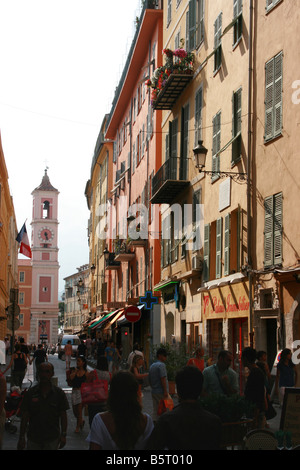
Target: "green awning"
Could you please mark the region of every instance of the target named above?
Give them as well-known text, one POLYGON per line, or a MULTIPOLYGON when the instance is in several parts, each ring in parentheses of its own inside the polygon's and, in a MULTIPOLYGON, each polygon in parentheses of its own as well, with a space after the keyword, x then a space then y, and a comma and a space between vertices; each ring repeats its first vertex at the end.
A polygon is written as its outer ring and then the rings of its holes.
POLYGON ((112 312, 111 312, 107 314, 97 321, 92 324, 88 327, 89 330, 92 329, 98 328, 108 320, 112 318, 120 309, 117 310, 112 312))
POLYGON ((179 283, 179 281, 168 281, 160 285, 156 285, 153 290, 155 291, 164 289, 172 285, 178 285, 179 283))

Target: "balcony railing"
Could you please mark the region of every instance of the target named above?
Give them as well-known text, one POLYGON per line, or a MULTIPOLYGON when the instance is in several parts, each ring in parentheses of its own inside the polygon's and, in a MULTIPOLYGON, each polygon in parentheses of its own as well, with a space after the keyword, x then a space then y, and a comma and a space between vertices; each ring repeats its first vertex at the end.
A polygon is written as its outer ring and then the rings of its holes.
POLYGON ((152 195, 151 202, 154 204, 164 203, 169 204, 174 200, 179 193, 190 185, 188 178, 188 160, 181 158, 168 158, 166 161, 154 176, 152 182, 152 195))
POLYGON ((133 251, 132 250, 128 244, 127 240, 123 240, 121 239, 119 240, 115 240, 114 244, 115 256, 115 261, 117 261, 124 262, 129 261, 135 258, 135 252, 133 251))

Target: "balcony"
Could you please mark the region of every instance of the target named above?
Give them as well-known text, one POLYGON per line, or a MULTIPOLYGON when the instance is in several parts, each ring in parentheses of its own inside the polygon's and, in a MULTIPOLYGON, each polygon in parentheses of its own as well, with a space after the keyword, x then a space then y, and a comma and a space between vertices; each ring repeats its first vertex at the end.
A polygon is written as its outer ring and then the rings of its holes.
POLYGON ((105 258, 105 266, 106 270, 117 270, 119 269, 121 265, 120 261, 116 261, 115 257, 115 253, 108 253, 107 258, 106 260, 105 258))
POLYGON ((162 166, 154 176, 152 183, 152 193, 151 204, 171 204, 181 191, 185 190, 190 185, 190 181, 188 179, 188 161, 181 158, 169 158, 162 166))
POLYGON ((190 82, 193 78, 193 74, 178 74, 174 73, 169 76, 166 82, 164 87, 157 96, 156 100, 153 101, 153 110, 172 110, 176 102, 190 82))
POLYGON ((115 257, 114 260, 117 261, 123 262, 127 262, 135 258, 135 254, 131 249, 129 245, 126 240, 116 240, 114 244, 115 253, 115 257))

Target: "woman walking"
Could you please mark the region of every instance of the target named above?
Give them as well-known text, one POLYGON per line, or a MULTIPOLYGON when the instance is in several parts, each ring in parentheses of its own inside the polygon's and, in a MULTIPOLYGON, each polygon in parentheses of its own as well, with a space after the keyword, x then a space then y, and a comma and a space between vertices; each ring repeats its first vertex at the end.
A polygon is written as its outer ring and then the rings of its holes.
POLYGON ((279 397, 279 401, 281 406, 282 406, 286 386, 287 387, 294 387, 297 380, 297 373, 296 368, 292 361, 292 351, 287 348, 282 350, 279 361, 277 365, 277 373, 275 383, 275 392, 279 397))
POLYGON ((71 371, 70 376, 70 380, 72 384, 72 403, 74 416, 77 418, 77 425, 75 431, 78 434, 84 425, 84 421, 82 417, 82 409, 81 388, 81 384, 87 381, 88 375, 86 359, 84 356, 77 356, 77 367, 71 371))

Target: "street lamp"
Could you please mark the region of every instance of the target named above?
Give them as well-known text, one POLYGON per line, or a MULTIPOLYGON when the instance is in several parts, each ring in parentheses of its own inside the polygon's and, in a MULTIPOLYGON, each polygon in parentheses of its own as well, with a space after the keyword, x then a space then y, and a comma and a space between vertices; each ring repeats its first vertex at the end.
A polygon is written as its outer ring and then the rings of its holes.
POLYGON ((238 182, 238 181, 243 182, 247 182, 247 173, 235 172, 230 172, 212 171, 204 170, 206 162, 206 158, 208 151, 203 145, 203 141, 199 140, 197 146, 193 150, 194 156, 199 173, 203 173, 212 176, 217 175, 222 178, 228 177, 238 182))

